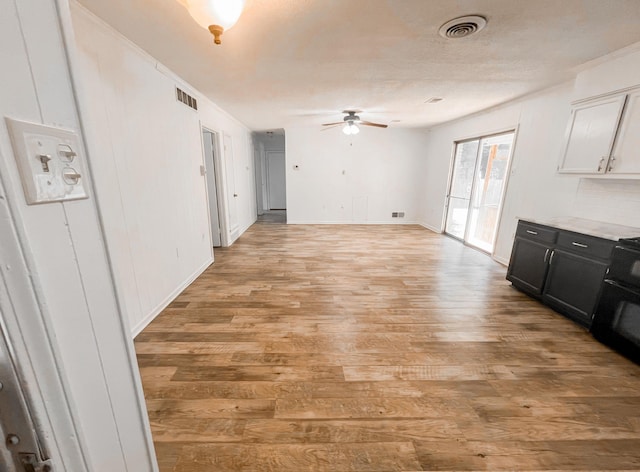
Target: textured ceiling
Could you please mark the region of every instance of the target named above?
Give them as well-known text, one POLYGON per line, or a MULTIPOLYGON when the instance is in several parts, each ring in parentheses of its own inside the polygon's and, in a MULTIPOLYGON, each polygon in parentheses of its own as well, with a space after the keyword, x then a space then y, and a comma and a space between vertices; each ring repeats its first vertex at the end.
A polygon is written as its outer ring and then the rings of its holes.
POLYGON ((362 119, 389 123, 393 126, 429 126, 472 113, 573 77, 574 67, 640 40, 640 0, 249 0, 237 25, 223 35, 223 45, 214 46, 210 33, 196 25, 179 0, 79 0, 82 4, 252 129, 263 130, 340 120, 340 111, 349 108, 363 109, 362 119), (437 34, 440 26, 451 18, 478 13, 488 18, 487 28, 472 37, 448 41, 437 34), (429 97, 444 97, 438 104, 424 104, 429 97))

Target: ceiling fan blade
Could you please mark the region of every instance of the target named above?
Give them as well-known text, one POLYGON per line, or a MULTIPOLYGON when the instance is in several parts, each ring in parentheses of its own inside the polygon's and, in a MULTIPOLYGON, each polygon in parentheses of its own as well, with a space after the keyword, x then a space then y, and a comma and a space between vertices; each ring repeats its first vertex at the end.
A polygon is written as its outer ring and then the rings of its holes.
POLYGON ((387 128, 388 126, 389 125, 376 123, 365 121, 361 121, 358 123, 363 125, 370 126, 371 126, 383 128, 387 128))
POLYGON ((341 125, 343 123, 334 123, 336 124, 324 125, 322 125, 327 127, 321 129, 321 131, 325 131, 336 127, 341 125))
POLYGON ((344 124, 344 121, 339 121, 341 122, 330 123, 322 124, 322 126, 333 126, 341 124, 344 124))

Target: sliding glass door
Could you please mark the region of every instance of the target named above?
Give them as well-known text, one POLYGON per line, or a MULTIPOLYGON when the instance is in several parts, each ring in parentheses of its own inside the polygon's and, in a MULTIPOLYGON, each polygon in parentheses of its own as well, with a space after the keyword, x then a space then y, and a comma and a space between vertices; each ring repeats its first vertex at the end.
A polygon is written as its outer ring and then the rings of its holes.
POLYGON ((514 139, 514 131, 502 134, 482 137, 456 143, 449 194, 447 200, 447 214, 445 228, 446 233, 488 253, 492 253, 507 176, 508 166, 514 139))
POLYGON ((453 172, 448 199, 448 206, 445 232, 460 239, 464 239, 473 185, 477 157, 479 145, 479 139, 457 143, 455 152, 453 172))

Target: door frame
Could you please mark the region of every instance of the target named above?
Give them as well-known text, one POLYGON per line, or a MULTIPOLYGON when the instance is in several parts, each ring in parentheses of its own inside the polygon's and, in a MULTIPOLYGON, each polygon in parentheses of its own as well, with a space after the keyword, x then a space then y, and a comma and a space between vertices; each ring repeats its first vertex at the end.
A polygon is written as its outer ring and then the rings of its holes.
POLYGON ((479 251, 489 255, 495 259, 495 251, 497 239, 502 222, 503 210, 507 191, 509 183, 509 179, 518 137, 519 125, 514 126, 486 133, 454 140, 451 153, 447 189, 445 197, 445 201, 442 224, 442 233, 449 237, 461 242, 465 245, 479 251), (489 252, 470 244, 466 241, 468 233, 468 222, 469 214, 467 214, 467 221, 465 225, 464 239, 461 239, 446 232, 446 222, 448 214, 450 194, 452 186, 455 167, 456 145, 475 140, 479 140, 479 144, 474 167, 474 174, 469 202, 470 206, 476 183, 475 179, 478 163, 482 140, 490 137, 502 135, 502 134, 513 133, 513 139, 505 172, 505 183, 502 189, 497 213, 496 228, 492 240, 492 251, 489 252))
POLYGON ((214 239, 211 216, 210 197, 211 190, 209 184, 208 175, 212 174, 214 182, 218 217, 218 222, 220 233, 221 246, 224 247, 228 246, 227 239, 226 223, 224 220, 224 209, 221 198, 221 175, 219 170, 221 166, 219 155, 218 133, 201 124, 200 127, 201 131, 200 135, 201 139, 205 182, 205 186, 207 194, 207 204, 209 224, 211 240, 211 247, 214 247, 213 243, 214 239), (208 169, 208 158, 206 154, 206 149, 204 143, 204 133, 209 133, 213 136, 212 143, 213 156, 212 157, 213 169, 208 169))
MULTIPOLYGON (((31 275, 34 262, 22 246, 16 222, 5 198, 0 198, 0 219, 3 223, 0 227, 0 257, 3 262, 0 268, 0 323, 16 374, 21 382, 22 392, 31 414, 38 439, 57 468, 64 470, 91 470, 91 460, 85 455, 86 448, 82 431, 74 419, 77 415, 73 408, 73 401, 69 395, 70 389, 63 366, 59 361, 61 354, 50 337, 54 331, 47 313, 46 304, 42 304, 43 296, 37 282, 31 275)), ((0 180, 0 195, 3 195, 3 186, 0 180)))
POLYGON ((204 141, 204 132, 212 133, 213 139, 213 175, 215 182, 215 186, 216 198, 218 206, 218 215, 221 235, 220 236, 222 247, 229 247, 229 227, 227 211, 227 202, 224 189, 225 187, 223 171, 223 166, 220 137, 218 132, 200 123, 200 134, 202 153, 203 165, 205 172, 204 179, 207 196, 207 216, 209 223, 210 244, 213 252, 213 240, 211 216, 211 211, 209 201, 209 196, 210 188, 206 175, 209 171, 205 152, 204 141))

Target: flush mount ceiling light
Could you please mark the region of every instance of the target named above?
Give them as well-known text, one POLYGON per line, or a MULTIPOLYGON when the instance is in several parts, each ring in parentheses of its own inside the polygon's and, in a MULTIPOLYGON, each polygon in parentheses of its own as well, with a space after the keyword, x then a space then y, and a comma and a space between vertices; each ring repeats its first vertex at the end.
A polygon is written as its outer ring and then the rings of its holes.
POLYGON ((486 26, 487 22, 486 18, 478 15, 472 15, 456 18, 451 20, 442 25, 439 30, 439 33, 442 37, 450 39, 457 39, 470 36, 482 30, 486 26))
POLYGON ((343 128, 343 133, 346 135, 355 135, 359 133, 360 131, 359 127, 352 121, 348 121, 343 128))
POLYGON ((211 32, 214 37, 215 44, 221 44, 221 36, 223 32, 231 28, 238 20, 243 10, 245 4, 245 0, 187 0, 186 5, 189 13, 199 25, 211 32))

